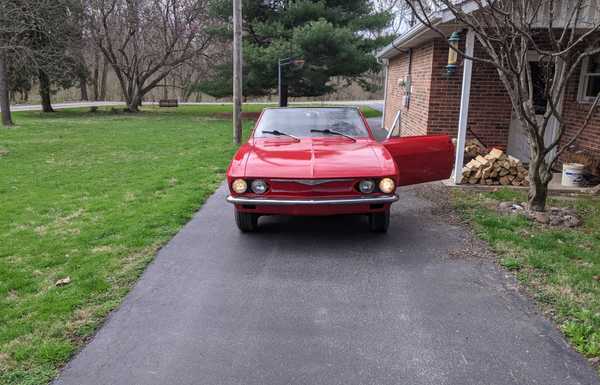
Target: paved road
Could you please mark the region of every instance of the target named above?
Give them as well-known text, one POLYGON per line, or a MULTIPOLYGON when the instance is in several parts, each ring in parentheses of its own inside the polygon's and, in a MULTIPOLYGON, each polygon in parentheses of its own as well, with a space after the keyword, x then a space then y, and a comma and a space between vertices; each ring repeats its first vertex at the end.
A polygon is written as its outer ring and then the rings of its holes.
POLYGON ((532 384, 549 385, 600 384, 597 377, 584 359, 572 351, 550 323, 534 313, 527 300, 515 291, 512 281, 485 258, 464 258, 461 254, 469 240, 461 229, 432 214, 432 204, 406 189, 394 210, 389 235, 369 234, 365 218, 261 218, 262 232, 248 236, 236 230, 230 208, 224 201, 226 189, 222 186, 182 231, 159 254, 118 311, 114 312, 90 344, 66 368, 55 384, 145 384, 210 384, 322 384, 491 385, 532 384))
MULTIPOLYGON (((93 101, 91 102, 78 102, 58 103, 52 104, 53 109, 79 108, 85 108, 95 106, 99 107, 108 106, 124 106, 125 103, 117 101, 93 101)), ((41 105, 15 105, 10 108, 12 112, 23 111, 38 111, 42 109, 41 105)))
MULTIPOLYGON (((54 109, 77 108, 86 108, 94 106, 102 107, 103 106, 124 106, 126 103, 119 101, 89 101, 87 102, 78 102, 56 103, 52 105, 54 109)), ((332 101, 328 102, 302 102, 299 104, 325 104, 348 105, 367 105, 379 110, 378 106, 383 106, 382 101, 332 101)), ((32 105, 15 105, 11 106, 11 111, 15 112, 18 111, 37 111, 42 109, 40 104, 32 105)), ((214 102, 180 102, 179 105, 215 105, 230 104, 232 103, 214 102)), ((273 102, 252 102, 249 104, 273 104, 273 102)), ((146 102, 143 104, 158 104, 154 102, 146 102)))

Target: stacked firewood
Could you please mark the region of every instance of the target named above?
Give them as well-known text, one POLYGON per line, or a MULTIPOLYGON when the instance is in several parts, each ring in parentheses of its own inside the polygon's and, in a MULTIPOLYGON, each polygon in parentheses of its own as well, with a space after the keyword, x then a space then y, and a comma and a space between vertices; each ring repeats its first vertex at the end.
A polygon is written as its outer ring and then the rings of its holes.
POLYGON ((475 158, 479 155, 483 155, 487 154, 485 147, 479 140, 475 139, 468 139, 465 145, 465 158, 466 160, 470 160, 475 158))
POLYGON ((471 184, 515 186, 529 186, 528 174, 528 170, 522 165, 521 161, 511 156, 506 155, 502 150, 494 148, 486 156, 478 155, 466 164, 463 169, 463 182, 471 184))

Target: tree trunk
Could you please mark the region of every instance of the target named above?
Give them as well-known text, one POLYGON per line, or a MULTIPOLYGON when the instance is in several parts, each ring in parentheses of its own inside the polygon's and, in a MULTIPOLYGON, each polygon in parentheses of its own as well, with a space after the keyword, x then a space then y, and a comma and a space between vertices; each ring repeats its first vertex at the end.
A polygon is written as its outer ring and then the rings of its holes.
POLYGON ((9 91, 6 57, 4 53, 0 51, 0 105, 2 126, 9 127, 13 125, 10 108, 9 91))
POLYGON ((50 80, 47 74, 43 70, 39 70, 39 74, 40 90, 39 90, 41 98, 42 108, 43 112, 54 112, 51 103, 51 99, 50 80))
POLYGON ((546 202, 548 193, 548 185, 552 178, 552 173, 544 158, 537 155, 531 161, 529 167, 529 176, 530 184, 528 194, 528 202, 530 210, 540 212, 545 211, 546 202))
POLYGON ((80 90, 81 100, 83 101, 87 101, 89 100, 87 86, 87 79, 85 75, 80 75, 79 82, 80 86, 80 90))
POLYGON ((100 55, 97 49, 95 53, 95 58, 92 71, 91 78, 91 84, 92 88, 93 98, 94 102, 99 100, 99 87, 100 65, 100 55))
POLYGON ((99 99, 103 101, 106 100, 107 77, 109 68, 109 65, 106 59, 107 58, 104 58, 102 68, 102 72, 100 80, 100 84, 99 99))
POLYGON ((98 101, 99 99, 99 92, 98 75, 97 73, 92 76, 92 87, 93 99, 94 101, 98 101))
POLYGON ((143 98, 136 93, 132 95, 131 95, 129 99, 126 101, 127 105, 127 109, 129 113, 130 112, 134 113, 139 112, 139 106, 140 108, 142 102, 140 98, 143 98))

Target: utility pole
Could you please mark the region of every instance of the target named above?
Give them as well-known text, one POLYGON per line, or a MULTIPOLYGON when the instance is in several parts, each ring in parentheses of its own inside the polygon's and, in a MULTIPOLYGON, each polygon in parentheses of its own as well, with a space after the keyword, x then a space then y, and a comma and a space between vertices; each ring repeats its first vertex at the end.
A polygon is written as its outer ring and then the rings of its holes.
POLYGON ((242 9, 241 0, 233 0, 233 30, 234 34, 233 47, 233 135, 235 144, 241 144, 242 132, 242 59, 242 9))

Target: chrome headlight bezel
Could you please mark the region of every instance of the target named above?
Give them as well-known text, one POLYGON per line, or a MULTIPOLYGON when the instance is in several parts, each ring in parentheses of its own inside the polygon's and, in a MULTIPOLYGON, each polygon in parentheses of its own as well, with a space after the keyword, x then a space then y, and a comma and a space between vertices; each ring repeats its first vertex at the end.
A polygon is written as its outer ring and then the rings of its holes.
POLYGON ((257 195, 261 195, 267 192, 269 188, 269 187, 268 183, 264 180, 260 179, 256 179, 251 182, 250 187, 251 191, 257 195))
POLYGON ((390 194, 395 192, 396 186, 394 181, 392 178, 386 177, 387 178, 383 178, 379 181, 378 186, 380 191, 386 194, 390 194))
POLYGON ((232 182, 231 187, 232 191, 238 194, 242 194, 246 192, 248 189, 248 185, 246 181, 243 179, 240 178, 236 179, 232 182))
POLYGON ((373 180, 369 179, 365 179, 360 181, 359 182, 357 187, 360 192, 364 194, 369 194, 375 191, 376 184, 373 180))

